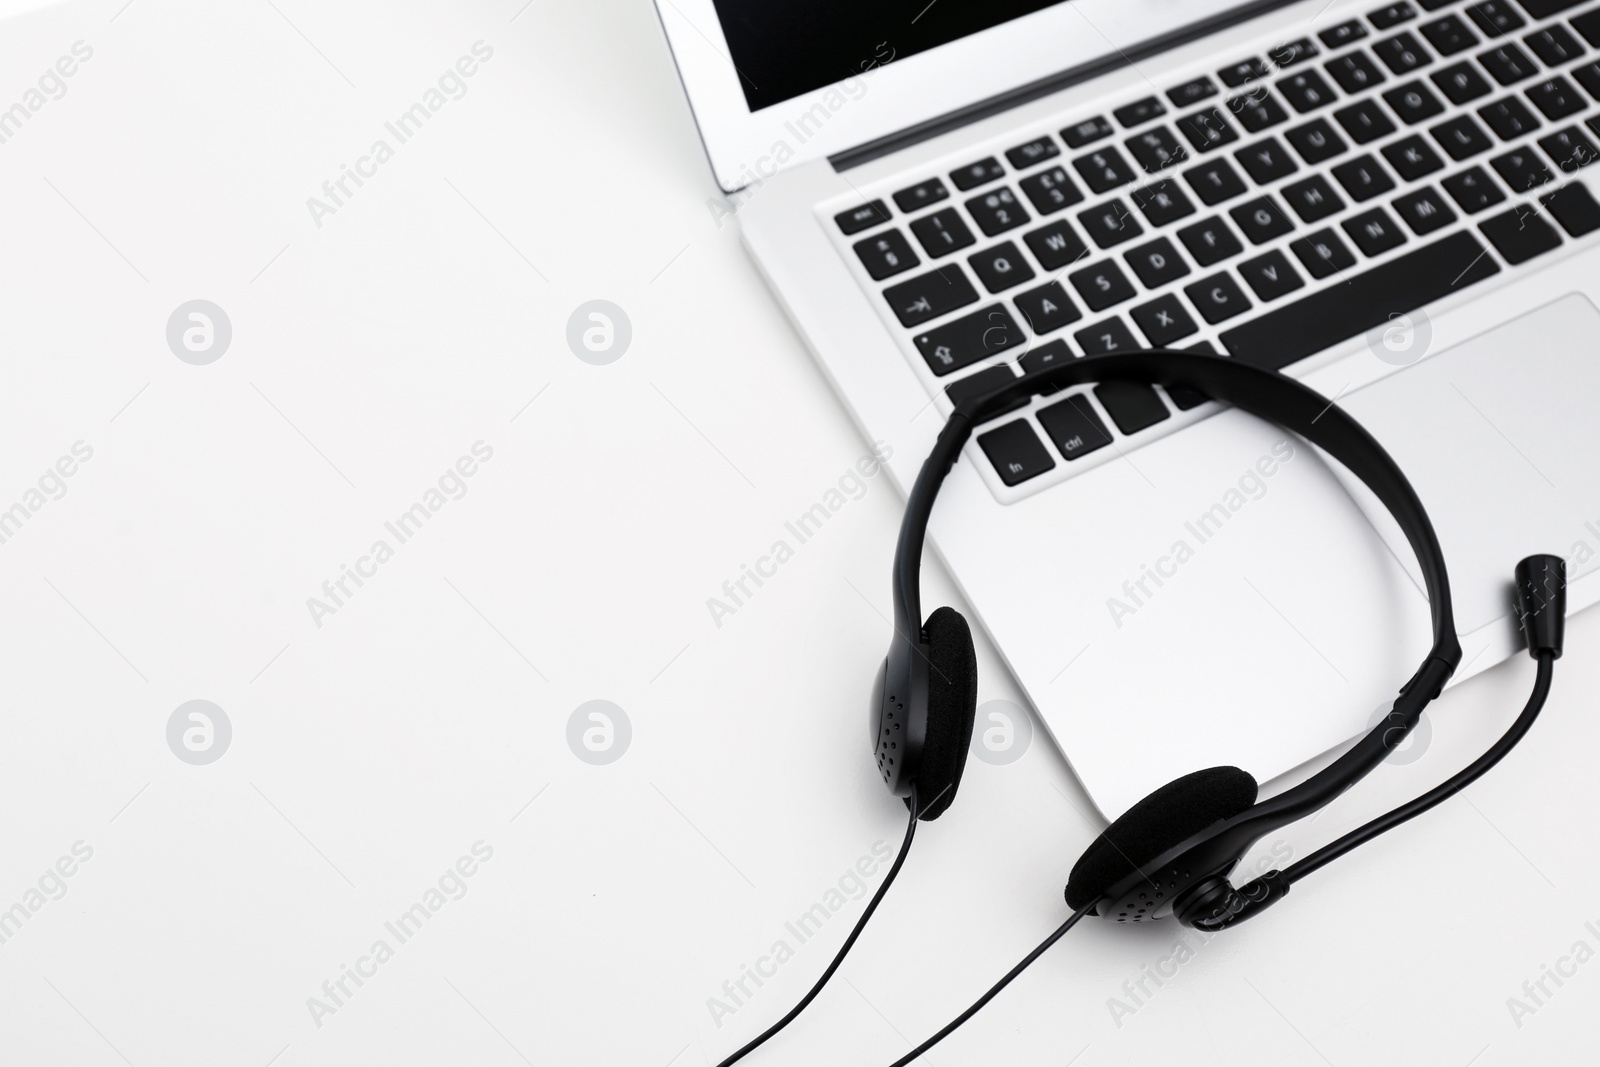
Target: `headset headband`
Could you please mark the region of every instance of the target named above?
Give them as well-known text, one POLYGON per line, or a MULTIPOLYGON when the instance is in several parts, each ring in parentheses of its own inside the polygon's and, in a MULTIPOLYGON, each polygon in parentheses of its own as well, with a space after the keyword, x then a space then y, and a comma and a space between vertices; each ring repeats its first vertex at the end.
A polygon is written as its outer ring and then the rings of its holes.
MULTIPOLYGON (((1149 869, 1180 861, 1196 870, 1230 868, 1259 837, 1307 815, 1333 800, 1379 764, 1417 722, 1425 706, 1440 693, 1463 656, 1454 628, 1448 573, 1436 534, 1419 498, 1393 459, 1363 427, 1337 405, 1295 379, 1225 357, 1164 349, 1082 357, 1021 378, 992 392, 960 403, 939 435, 910 492, 897 546, 892 583, 896 633, 888 662, 890 671, 911 657, 921 634, 919 569, 928 524, 939 489, 975 426, 1021 398, 1090 382, 1129 380, 1191 389, 1283 427, 1328 452, 1373 491, 1401 527, 1422 569, 1430 606, 1434 644, 1420 667, 1399 691, 1389 715, 1333 763, 1299 785, 1256 804, 1151 859, 1149 869)), ((1113 900, 1149 883, 1145 873, 1138 870, 1106 893, 1113 900)))

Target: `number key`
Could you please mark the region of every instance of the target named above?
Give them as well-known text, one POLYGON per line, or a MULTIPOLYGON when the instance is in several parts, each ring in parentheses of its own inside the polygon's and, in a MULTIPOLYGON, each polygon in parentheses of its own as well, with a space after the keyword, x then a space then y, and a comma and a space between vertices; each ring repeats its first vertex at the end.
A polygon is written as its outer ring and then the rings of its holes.
POLYGON ((983 232, 989 237, 1024 224, 1030 219, 1008 187, 1004 187, 966 201, 966 207, 983 232))
POLYGON ((1052 213, 1083 200, 1083 195, 1062 166, 1050 167, 1021 180, 1019 184, 1039 214, 1044 215, 1052 213))
POLYGON ((1121 154, 1113 147, 1108 147, 1073 160, 1074 166, 1094 192, 1103 193, 1134 180, 1134 173, 1121 154))
POLYGON ((912 222, 910 228, 928 255, 934 259, 974 244, 975 238, 956 210, 952 208, 946 208, 912 222))

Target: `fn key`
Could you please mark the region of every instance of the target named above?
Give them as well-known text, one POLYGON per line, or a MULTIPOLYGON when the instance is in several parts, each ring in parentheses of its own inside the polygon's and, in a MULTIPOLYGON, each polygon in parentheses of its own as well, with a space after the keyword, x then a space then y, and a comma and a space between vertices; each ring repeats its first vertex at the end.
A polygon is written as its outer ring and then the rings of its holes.
POLYGON ((977 441, 1006 485, 1013 486, 1053 469, 1055 464, 1027 419, 1019 419, 979 436, 977 441))

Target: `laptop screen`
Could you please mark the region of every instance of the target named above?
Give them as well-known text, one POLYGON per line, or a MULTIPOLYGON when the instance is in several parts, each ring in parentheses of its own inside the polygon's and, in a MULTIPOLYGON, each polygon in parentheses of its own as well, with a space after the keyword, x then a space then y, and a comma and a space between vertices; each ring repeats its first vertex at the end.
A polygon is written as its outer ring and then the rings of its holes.
POLYGON ((964 0, 894 0, 890 4, 865 0, 713 0, 748 107, 754 112, 895 60, 919 53, 1051 6, 1062 0, 987 0, 977 5, 964 0))

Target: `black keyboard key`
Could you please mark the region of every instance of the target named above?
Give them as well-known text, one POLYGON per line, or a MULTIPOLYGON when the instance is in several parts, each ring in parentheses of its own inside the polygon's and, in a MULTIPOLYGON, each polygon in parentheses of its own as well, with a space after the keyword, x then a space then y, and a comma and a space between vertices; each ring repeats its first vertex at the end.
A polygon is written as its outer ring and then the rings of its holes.
POLYGON ((1600 9, 1595 9, 1575 17, 1570 20, 1572 27, 1587 41, 1590 46, 1600 47, 1600 9))
POLYGON ((1069 281, 1080 294, 1090 310, 1097 312, 1133 298, 1136 294, 1131 283, 1114 261, 1106 260, 1075 272, 1069 276, 1069 281))
POLYGON ((1232 209, 1229 214, 1251 243, 1259 245, 1291 231, 1295 226, 1272 197, 1266 196, 1246 203, 1232 209))
POLYGON ((1320 32, 1318 36, 1324 45, 1330 49, 1336 49, 1352 43, 1366 37, 1368 33, 1365 27, 1359 21, 1350 20, 1320 32))
POLYGON ((1326 64, 1326 68, 1329 72, 1347 93, 1356 94, 1385 81, 1386 77, 1366 53, 1358 50, 1335 59, 1326 64))
POLYGON ((853 246, 859 258, 873 280, 878 281, 918 266, 920 261, 900 230, 889 230, 858 242, 853 246))
POLYGON ((1270 137, 1259 141, 1236 153, 1235 157, 1258 185, 1266 185, 1295 172, 1299 167, 1280 142, 1270 137))
POLYGON ((1407 238, 1401 228, 1383 208, 1377 207, 1345 221, 1342 227, 1366 256, 1375 257, 1406 242, 1407 238))
POLYGON ((1540 201, 1572 237, 1584 236, 1600 228, 1600 205, 1583 183, 1571 183, 1541 197, 1540 201))
POLYGON ((1502 140, 1513 140, 1539 126, 1539 121, 1521 101, 1514 97, 1507 97, 1480 108, 1477 112, 1502 140))
POLYGON ((959 191, 966 191, 987 182, 997 180, 1005 175, 1004 167, 993 157, 988 157, 951 173, 951 180, 959 191))
POLYGON ((1206 152, 1238 140, 1238 134, 1219 109, 1212 107, 1181 117, 1176 124, 1196 151, 1206 152))
POLYGON ((1052 470, 1056 466, 1027 419, 1022 418, 978 436, 977 441, 1006 486, 1013 486, 1052 470))
POLYGON ((1049 271, 1055 271, 1087 255, 1087 246, 1067 220, 1061 219, 1025 234, 1024 239, 1043 268, 1049 271))
POLYGON ((1412 182, 1442 168, 1444 164, 1436 152, 1417 134, 1384 147, 1382 154, 1404 181, 1412 182))
POLYGON ((1207 267, 1241 253, 1244 248, 1220 217, 1213 217, 1180 230, 1177 235, 1200 266, 1207 267))
POLYGON ((1368 20, 1379 30, 1385 30, 1416 17, 1416 12, 1410 3, 1401 3, 1391 4, 1368 13, 1368 20))
POLYGON ((1355 258, 1342 241, 1331 229, 1325 229, 1292 242, 1290 246, 1312 277, 1322 279, 1355 266, 1355 258))
POLYGON ((903 213, 913 213, 921 208, 948 199, 949 193, 943 181, 938 178, 932 178, 893 194, 893 199, 903 213))
POLYGON ((972 245, 976 239, 955 208, 946 208, 912 222, 910 228, 928 255, 934 259, 972 245))
POLYGON ((1014 299, 1016 307, 1035 335, 1044 335, 1081 319, 1082 313, 1068 295, 1060 282, 1054 281, 1017 295, 1014 299))
POLYGON ((1288 120, 1289 114, 1264 85, 1260 86, 1249 93, 1231 98, 1226 105, 1229 111, 1248 132, 1256 133, 1288 120))
POLYGON ((1111 417, 1118 430, 1125 435, 1131 435, 1170 417, 1171 413, 1152 386, 1144 382, 1126 381, 1109 381, 1097 385, 1093 390, 1096 398, 1111 417))
POLYGON ((1382 93, 1383 99, 1405 124, 1414 125, 1442 112, 1444 108, 1436 96, 1421 81, 1411 81, 1382 93))
POLYGON ((969 263, 989 293, 997 293, 1032 279, 1036 275, 1013 242, 1008 241, 983 250, 969 257, 969 263))
POLYGON ((1246 187, 1238 174, 1225 159, 1217 159, 1184 172, 1184 176, 1204 204, 1211 206, 1245 193, 1246 187))
POLYGON ((1266 62, 1258 57, 1237 63, 1218 72, 1219 77, 1225 85, 1231 88, 1237 88, 1251 81, 1265 78, 1270 71, 1266 62))
POLYGON ((1542 19, 1577 6, 1587 0, 1520 0, 1521 5, 1534 19, 1542 19))
POLYGON ((1585 48, 1564 25, 1556 24, 1524 37, 1525 42, 1546 66, 1557 67, 1583 54, 1585 48))
POLYGON ((1262 256, 1238 264, 1239 273, 1262 302, 1278 299, 1294 291, 1304 287, 1304 282, 1281 252, 1274 250, 1262 256))
POLYGON ((1560 247, 1562 240, 1558 230, 1536 209, 1530 205, 1520 205, 1515 208, 1485 220, 1479 225, 1482 231, 1508 263, 1515 266, 1560 247))
MULTIPOLYGON (((958 406, 964 401, 984 396, 1011 383, 1017 376, 1008 364, 1004 363, 977 371, 946 386, 945 391, 952 404, 958 406)), ((991 414, 988 419, 994 419, 1026 406, 1030 403, 1030 396, 1021 396, 991 414)))
MULTIPOLYGON (((1057 340, 1035 345, 1020 358, 1019 362, 1024 375, 1037 374, 1078 358, 1070 349, 1065 340, 1057 340)), ((1060 391, 1058 387, 1045 390, 1046 394, 1060 391)))
POLYGON ((995 304, 915 336, 914 342, 935 376, 946 375, 1001 352, 1026 346, 1026 335, 1002 304, 995 304))
POLYGON ((1477 56, 1478 60, 1500 85, 1507 86, 1537 74, 1537 68, 1531 59, 1514 44, 1508 44, 1490 50, 1477 56))
POLYGON ((1448 205, 1439 191, 1431 187, 1426 187, 1396 199, 1392 204, 1414 233, 1423 237, 1454 222, 1458 216, 1448 205))
POLYGON ((1160 237, 1127 252, 1124 257, 1147 289, 1156 289, 1190 273, 1189 268, 1168 238, 1160 237))
POLYGON ((1332 173, 1354 202, 1358 203, 1390 191, 1396 184, 1372 155, 1362 155, 1333 168, 1332 173))
POLYGON ((1527 23, 1508 0, 1487 0, 1468 8, 1468 14, 1486 36, 1493 37, 1503 36, 1524 26, 1527 23))
POLYGON ((1169 90, 1167 95, 1175 107, 1184 108, 1214 95, 1219 91, 1215 83, 1208 77, 1202 76, 1169 90))
POLYGON ((1134 191, 1132 198, 1152 227, 1161 227, 1193 214, 1196 210, 1192 202, 1175 181, 1168 179, 1134 191))
POLYGON ((1539 144, 1562 171, 1574 172, 1597 161, 1600 157, 1595 145, 1578 127, 1570 127, 1540 139, 1539 144))
POLYGON ((1168 293, 1146 304, 1132 308, 1129 313, 1150 344, 1156 347, 1169 347, 1178 341, 1197 332, 1199 328, 1175 294, 1168 293))
POLYGON ((1539 156, 1529 148, 1516 148, 1492 160, 1491 164, 1504 182, 1514 192, 1525 192, 1554 180, 1554 175, 1539 156))
POLYGON ((1477 213, 1505 200, 1505 195, 1481 167, 1474 167, 1444 179, 1441 184, 1461 208, 1468 214, 1477 213))
POLYGON ((1107 147, 1074 160, 1073 164, 1094 193, 1103 193, 1134 180, 1134 172, 1114 146, 1107 147))
POLYGON ((1119 318, 1115 317, 1074 333, 1074 338, 1087 355, 1101 354, 1126 351, 1141 347, 1124 322, 1119 318))
POLYGON ((1166 108, 1157 97, 1151 96, 1113 110, 1113 115, 1122 126, 1130 128, 1152 120, 1165 114, 1166 108))
POLYGON ((1371 48, 1394 74, 1403 75, 1428 65, 1432 62, 1432 58, 1421 44, 1411 33, 1405 32, 1375 43, 1371 48))
POLYGON ((852 235, 874 226, 889 222, 890 218, 886 205, 880 199, 835 215, 835 221, 844 235, 852 235))
POLYGON ((1045 135, 1008 150, 1005 155, 1013 167, 1020 170, 1055 157, 1061 153, 1053 138, 1045 135))
POLYGON ((1216 324, 1248 311, 1250 304, 1237 284, 1227 273, 1220 273, 1188 286, 1183 290, 1209 324, 1216 324))
POLYGON ((1479 44, 1480 39, 1458 16, 1451 14, 1419 27, 1421 33, 1441 56, 1450 56, 1479 44))
POLYGON ((1068 397, 1061 402, 1039 410, 1039 420, 1046 433, 1064 458, 1069 462, 1095 451, 1110 443, 1111 435, 1085 394, 1077 394, 1068 397))
POLYGON ((1548 120, 1557 121, 1587 108, 1587 102, 1572 83, 1558 75, 1529 87, 1525 93, 1548 120))
POLYGON ((1079 221, 1098 247, 1107 249, 1137 237, 1143 233, 1143 228, 1130 209, 1119 199, 1114 198, 1079 214, 1079 221))
POLYGON ((1319 51, 1309 38, 1304 37, 1279 44, 1269 51, 1268 58, 1280 69, 1287 68, 1317 56, 1319 51))
POLYGON ((1492 87, 1469 62, 1461 62, 1435 72, 1431 77, 1436 86, 1455 104, 1463 104, 1489 94, 1492 87))
POLYGON ((1463 115, 1435 126, 1430 132, 1453 160, 1460 161, 1493 148, 1493 143, 1480 126, 1468 115, 1463 115))
POLYGON ((884 295, 903 327, 911 327, 978 300, 978 294, 958 264, 949 264, 886 289, 884 295))
POLYGON ((1130 151, 1147 172, 1155 173, 1188 158, 1187 150, 1179 143, 1170 129, 1160 125, 1129 139, 1126 143, 1130 151))
POLYGON ((1038 214, 1047 215, 1082 201, 1084 196, 1062 166, 1056 165, 1021 179, 1018 183, 1038 214))
POLYGON ((1002 187, 981 196, 966 200, 965 206, 986 236, 993 236, 1029 222, 1029 216, 1019 203, 1010 188, 1002 187))
POLYGON ((1334 117, 1357 144, 1364 144, 1394 132, 1395 126, 1375 100, 1364 100, 1335 112, 1334 117))
POLYGON ((1316 164, 1343 153, 1348 146, 1341 136, 1323 119, 1319 118, 1286 131, 1284 136, 1308 164, 1316 164))
POLYGON ((1277 88, 1299 113, 1309 113, 1335 100, 1335 92, 1316 70, 1306 70, 1278 80, 1277 88))
POLYGON ((1406 314, 1496 274, 1501 268, 1490 257, 1483 255, 1484 247, 1471 232, 1459 231, 1432 244, 1425 245, 1365 271, 1346 275, 1342 284, 1325 288, 1222 333, 1220 338, 1233 357, 1267 369, 1278 370, 1390 321, 1391 317, 1406 314))
POLYGON ((1280 191, 1291 207, 1304 223, 1312 223, 1344 210, 1344 202, 1321 175, 1314 176, 1286 186, 1280 191))
POLYGON ((1584 88, 1593 97, 1600 100, 1600 62, 1592 62, 1573 69, 1570 73, 1584 88))
POLYGON ((1102 116, 1085 120, 1060 131, 1063 140, 1069 148, 1076 149, 1101 139, 1111 136, 1114 131, 1108 120, 1102 116))

